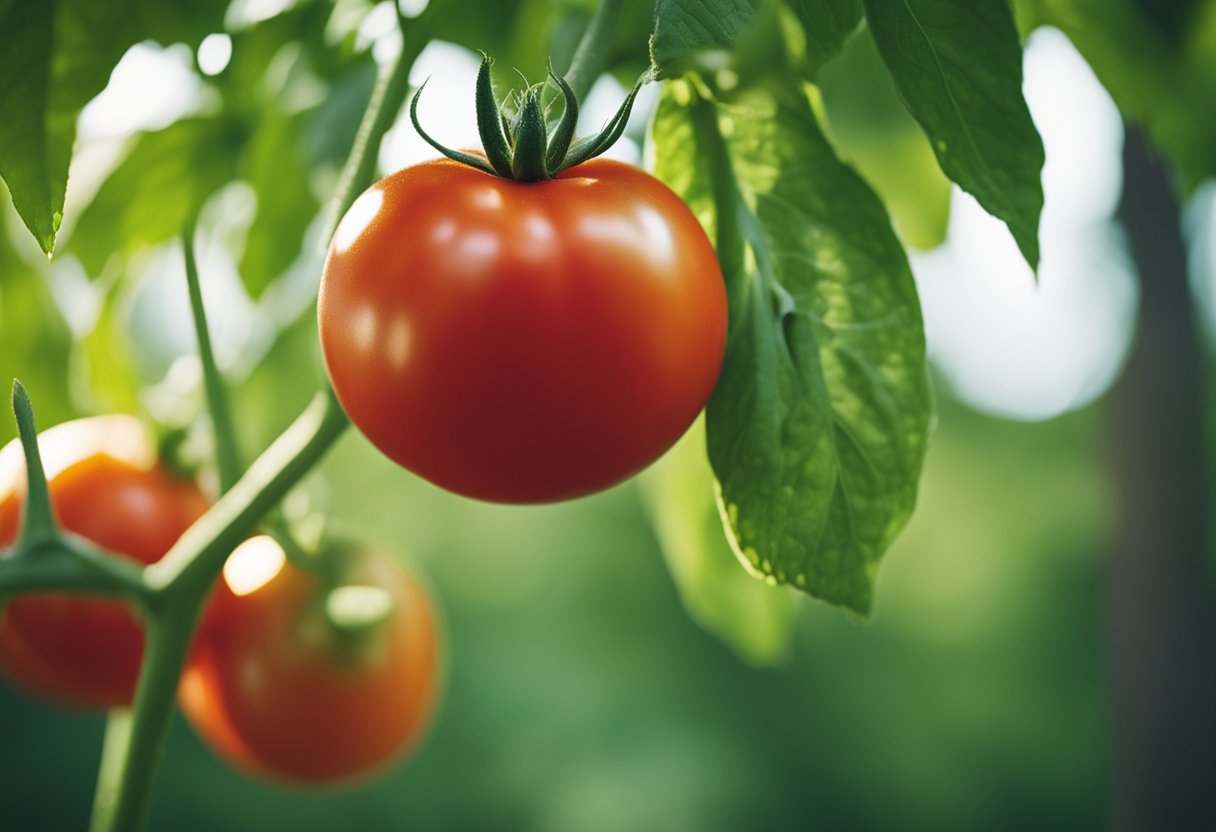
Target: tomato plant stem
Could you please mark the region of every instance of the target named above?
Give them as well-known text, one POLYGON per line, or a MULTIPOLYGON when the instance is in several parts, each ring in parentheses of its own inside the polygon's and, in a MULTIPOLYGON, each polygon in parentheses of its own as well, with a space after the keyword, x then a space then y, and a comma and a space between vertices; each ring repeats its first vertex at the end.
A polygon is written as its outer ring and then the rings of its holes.
POLYGON ((90 828, 92 832, 97 832, 110 822, 120 789, 124 763, 129 746, 132 721, 132 712, 128 709, 114 709, 108 715, 106 725, 97 785, 94 797, 93 814, 90 828))
POLYGON ((56 537, 33 543, 22 540, 0 562, 0 603, 17 594, 51 591, 117 597, 142 605, 150 599, 150 591, 144 582, 142 567, 128 559, 115 557, 81 538, 72 536, 56 537))
POLYGON ((257 524, 319 461, 350 422, 330 389, 319 394, 295 422, 253 463, 249 469, 219 501, 183 535, 163 559, 145 569, 146 579, 154 592, 175 598, 188 597, 205 592, 233 548, 252 532, 257 524))
POLYGON ((137 689, 133 714, 128 730, 115 725, 113 737, 108 736, 95 801, 91 832, 133 832, 143 827, 150 807, 151 789, 155 772, 164 749, 165 739, 174 709, 178 680, 190 647, 192 635, 205 598, 201 594, 191 604, 169 607, 148 622, 144 659, 137 689))
POLYGON ((189 529, 163 559, 144 571, 151 594, 145 651, 129 733, 116 730, 108 739, 94 809, 93 832, 132 832, 141 828, 147 816, 152 784, 174 707, 177 685, 209 587, 233 548, 252 531, 261 518, 316 465, 349 423, 332 392, 324 391, 205 515, 189 529))
POLYGON ((58 527, 53 514, 47 481, 41 458, 32 406, 24 387, 18 382, 13 383, 13 405, 27 468, 27 489, 21 535, 11 551, 0 560, 0 604, 14 594, 43 591, 82 593, 120 597, 141 605, 151 597, 141 567, 124 558, 114 557, 83 538, 63 533, 58 527))
POLYGON ((623 0, 600 0, 584 34, 577 47, 565 79, 577 98, 581 100, 585 98, 595 80, 607 67, 611 51, 613 27, 624 6, 623 0))
MULTIPOLYGON (((239 457, 222 381, 211 353, 189 227, 184 238, 188 281, 217 446, 217 462, 224 494, 209 513, 191 528, 159 563, 145 571, 146 583, 161 597, 148 623, 148 639, 130 731, 115 738, 118 750, 107 749, 115 775, 112 782, 103 765, 94 818, 94 832, 124 832, 141 828, 147 816, 151 785, 172 714, 177 683, 207 591, 231 551, 301 478, 313 469, 349 423, 331 390, 322 391, 310 406, 239 479, 239 457)), ((411 21, 397 19, 403 38, 402 50, 391 70, 382 73, 371 96, 333 198, 322 238, 326 244, 338 220, 373 179, 380 144, 406 99, 412 65, 426 43, 427 13, 411 21)))
POLYGON ((195 222, 191 219, 183 230, 182 241, 188 292, 197 341, 205 394, 212 427, 216 463, 221 491, 227 491, 239 479, 241 468, 239 447, 226 387, 215 359, 206 317, 194 248, 195 222))
POLYGON ((31 402, 21 382, 15 380, 13 385, 12 402, 26 463, 27 491, 23 509, 22 538, 31 544, 53 539, 58 534, 45 473, 37 440, 37 435, 31 402))
POLYGON ((358 195, 371 185, 374 179, 381 142, 403 107, 410 87, 409 78, 413 64, 427 42, 431 6, 414 19, 398 18, 403 40, 401 51, 392 68, 380 73, 357 131, 353 146, 340 175, 337 188, 329 204, 320 240, 322 247, 327 247, 339 220, 351 206, 358 195))

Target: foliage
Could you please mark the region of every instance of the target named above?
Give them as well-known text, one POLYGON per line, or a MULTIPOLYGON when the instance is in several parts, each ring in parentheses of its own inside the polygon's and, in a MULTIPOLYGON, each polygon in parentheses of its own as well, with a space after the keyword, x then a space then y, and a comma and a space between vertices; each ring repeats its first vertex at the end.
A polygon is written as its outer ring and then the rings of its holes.
POLYGON ((673 86, 660 104, 655 123, 657 170, 713 229, 726 276, 733 317, 727 360, 707 414, 708 452, 719 482, 723 509, 736 545, 752 569, 865 615, 878 560, 912 510, 928 426, 929 407, 922 326, 911 271, 879 202, 855 173, 839 162, 822 136, 804 94, 754 91, 714 110, 688 86, 673 86))
POLYGON ((1129 121, 1144 125, 1158 150, 1170 161, 1172 172, 1183 193, 1190 194, 1203 180, 1216 174, 1216 79, 1216 4, 1206 0, 1178 0, 1158 3, 1141 0, 1018 0, 1022 28, 1028 30, 1041 25, 1057 26, 1073 41, 1129 121))
MULTIPOLYGON (((373 173, 376 149, 404 99, 412 62, 432 38, 452 40, 539 78, 547 55, 573 71, 633 78, 648 65, 662 85, 645 148, 653 169, 688 204, 714 243, 726 280, 731 317, 725 364, 703 424, 710 471, 685 443, 652 481, 653 518, 686 604, 696 617, 758 663, 779 659, 788 645, 793 594, 754 582, 740 569, 726 569, 725 542, 750 572, 863 616, 871 611, 879 563, 916 505, 931 416, 921 311, 896 222, 909 242, 938 241, 950 179, 1007 224, 1030 266, 1037 265, 1043 150, 1022 97, 1019 32, 1005 0, 666 0, 615 0, 612 35, 576 2, 434 0, 415 18, 400 18, 399 57, 376 62, 358 27, 372 9, 361 2, 300 1, 265 19, 245 22, 222 1, 28 4, 0 1, 0 173, 40 252, 62 255, 55 266, 5 251, 16 267, 0 287, 0 314, 46 319, 48 349, 13 338, 16 376, 38 360, 64 383, 44 394, 52 415, 90 404, 134 411, 176 394, 197 411, 199 401, 164 377, 173 356, 148 360, 140 308, 156 284, 152 255, 198 222, 238 255, 235 295, 259 324, 242 345, 290 367, 316 358, 296 341, 311 342, 310 308, 323 206, 336 216, 373 173), (144 39, 194 48, 219 31, 231 36, 232 61, 202 84, 202 102, 182 119, 131 138, 92 192, 76 198, 68 187, 76 120, 128 47, 144 39), (868 146, 833 78, 832 66, 859 56, 888 94, 885 116, 900 124, 912 179, 868 146), (705 532, 712 487, 726 538, 705 532), (55 308, 30 274, 54 270, 55 308), (85 293, 95 302, 88 316, 73 295, 85 293), (62 317, 80 341, 69 353, 62 317), (386 100, 389 118, 374 118, 386 100)), ((146 598, 174 585, 173 574, 200 574, 242 530, 251 527, 341 432, 332 400, 302 424, 246 487, 235 492, 185 545, 146 598)), ((1127 94, 1196 176, 1205 173, 1193 145, 1169 141, 1177 114, 1154 108, 1128 84, 1127 94)), ((1034 5, 1043 18, 1066 14, 1046 1, 1034 5)), ((527 111, 539 125, 544 101, 537 93, 527 111)), ((207 384, 215 384, 215 366, 203 361, 207 384)))
MULTIPOLYGON (((942 239, 952 181, 1006 224, 1031 267, 1037 266, 1043 150, 1022 95, 1020 33, 1007 0, 620 0, 594 68, 631 82, 649 67, 662 86, 645 147, 650 166, 690 206, 713 241, 726 279, 731 319, 724 370, 699 434, 684 440, 653 474, 648 492, 654 525, 684 602, 693 617, 754 663, 778 662, 791 644, 796 595, 782 583, 862 617, 871 612, 879 563, 914 511, 932 418, 920 308, 903 245, 931 246, 942 239), (731 553, 764 583, 735 567, 731 553)), ((399 58, 376 60, 358 28, 374 7, 363 0, 299 0, 264 20, 243 21, 221 0, 169 4, 148 0, 0 0, 0 171, 19 219, 33 236, 0 244, 0 369, 28 378, 44 425, 88 409, 155 410, 173 354, 150 361, 132 311, 154 282, 155 257, 197 221, 238 255, 239 297, 259 323, 242 345, 250 351, 239 430, 264 448, 289 421, 282 409, 320 385, 312 313, 323 204, 335 215, 356 178, 373 172, 375 149, 399 112, 359 125, 365 104, 404 97, 411 63, 432 38, 484 50, 533 79, 544 77, 546 56, 566 68, 593 13, 590 1, 433 0, 417 18, 403 19, 399 58), (78 191, 69 175, 78 116, 131 45, 147 40, 193 48, 218 31, 232 37, 232 61, 203 84, 202 104, 177 122, 130 137, 101 181, 78 191)), ((1018 0, 1020 30, 1052 22, 1072 37, 1129 117, 1144 123, 1188 190, 1215 171, 1216 10, 1202 2, 1164 18, 1134 0, 1018 0)), ((328 398, 304 419, 185 545, 159 588, 152 582, 135 593, 152 608, 171 609, 158 594, 184 571, 196 590, 213 577, 191 557, 214 566, 315 464, 345 423, 328 398)), ((182 651, 191 625, 189 608, 173 618, 182 651)), ((135 742, 143 766, 154 765, 156 741, 135 742)), ((176 391, 196 417, 202 398, 176 391)), ((369 487, 364 477, 346 477, 348 490, 369 487)))
MULTIPOLYGON (((860 29, 868 29, 906 107, 928 134, 927 144, 908 129, 914 156, 931 147, 943 171, 1008 223, 1031 264, 1036 261, 1042 151, 1021 96, 1020 45, 1004 0, 984 0, 973 13, 947 0, 884 4, 845 0, 658 0, 653 9, 653 36, 644 44, 645 2, 628 2, 603 69, 625 72, 649 59, 665 87, 650 141, 656 171, 688 201, 716 242, 726 275, 733 319, 725 369, 707 418, 708 445, 729 539, 752 571, 866 615, 879 560, 912 511, 930 421, 923 338, 915 288, 884 205, 825 140, 822 121, 841 111, 840 154, 849 154, 849 112, 813 84, 860 29)), ((258 299, 289 274, 320 204, 353 126, 334 111, 369 94, 369 56, 357 46, 357 13, 310 0, 233 32, 232 62, 207 84, 217 103, 159 130, 140 135, 82 212, 61 249, 77 257, 89 277, 131 271, 141 251, 169 240, 233 179, 248 183, 257 202, 246 227, 239 270, 248 294, 258 299)), ((546 50, 567 61, 587 9, 542 3, 482 4, 473 15, 466 5, 436 0, 413 25, 421 36, 448 37, 531 71, 546 50)), ((66 176, 65 138, 48 136, 14 152, 5 178, 24 217, 48 251, 66 176)), ((138 386, 157 381, 117 369, 115 293, 108 291, 96 332, 86 338, 97 366, 129 380, 130 394, 113 402, 130 406, 138 386)), ((876 164, 862 165, 901 215, 944 215, 944 188, 912 197, 876 164)), ((168 10, 150 35, 196 43, 220 23, 201 6, 177 18, 168 10)), ((53 109, 66 82, 52 78, 25 97, 53 109)), ((112 66, 122 51, 103 42, 85 57, 95 66, 112 66)), ((72 29, 56 29, 48 17, 37 21, 63 49, 72 29)))

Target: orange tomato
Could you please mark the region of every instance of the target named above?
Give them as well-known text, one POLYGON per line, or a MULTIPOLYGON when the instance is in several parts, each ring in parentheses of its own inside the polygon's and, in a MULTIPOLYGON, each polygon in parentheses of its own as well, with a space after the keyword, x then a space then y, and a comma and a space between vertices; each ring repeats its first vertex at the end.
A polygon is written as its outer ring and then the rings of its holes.
MULTIPOLYGON (((175 476, 157 462, 152 439, 141 422, 127 415, 107 415, 72 421, 46 430, 38 436, 52 503, 61 528, 84 537, 114 553, 148 565, 160 559, 188 527, 206 511, 209 502, 194 482, 175 476)), ((121 602, 63 594, 38 594, 16 597, 0 609, 0 664, 11 678, 28 691, 70 705, 103 708, 131 705, 142 659, 144 633, 136 614, 121 602)), ((18 537, 26 486, 24 456, 16 439, 0 451, 0 548, 12 545, 18 537)))
POLYGON ((419 584, 393 560, 374 550, 360 551, 343 583, 382 589, 393 599, 392 615, 355 637, 340 632, 325 615, 326 595, 316 577, 289 564, 272 538, 255 536, 231 555, 209 607, 179 689, 181 709, 202 738, 220 755, 239 768, 272 779, 303 783, 331 783, 366 777, 394 761, 417 741, 429 722, 438 694, 439 641, 433 605, 419 584))

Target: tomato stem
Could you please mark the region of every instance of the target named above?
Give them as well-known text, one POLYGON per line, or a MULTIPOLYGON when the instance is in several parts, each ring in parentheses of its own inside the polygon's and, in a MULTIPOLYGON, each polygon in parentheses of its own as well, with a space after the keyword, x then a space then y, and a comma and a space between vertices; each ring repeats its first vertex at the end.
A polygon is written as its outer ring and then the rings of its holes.
POLYGON ((228 391, 215 359, 203 301, 194 247, 195 221, 191 216, 182 233, 182 243, 189 299, 197 341, 204 389, 211 422, 217 470, 221 492, 227 492, 239 477, 241 469, 239 445, 228 397, 228 391))
POLYGON ((516 133, 511 164, 512 178, 527 182, 550 178, 550 173, 546 165, 547 127, 540 101, 539 88, 533 87, 525 93, 524 102, 519 115, 519 125, 516 133))
POLYGON ((573 93, 579 99, 585 98, 594 82, 607 68, 612 46, 613 23, 619 18, 624 6, 624 0, 600 0, 574 53, 569 70, 565 74, 565 78, 573 93))
POLYGON ((24 503, 21 540, 29 546, 35 546, 58 537, 58 530, 50 498, 48 485, 37 439, 37 432, 31 403, 25 388, 17 379, 13 381, 12 404, 18 427, 20 439, 26 461, 27 491, 24 503))
POLYGON ((37 430, 31 402, 20 381, 13 381, 13 407, 26 460, 27 488, 21 534, 13 549, 0 560, 0 604, 9 597, 17 594, 49 590, 120 597, 142 605, 148 601, 149 593, 140 567, 128 560, 113 556, 86 540, 61 532, 56 523, 37 438, 37 430))
POLYGON ((328 388, 316 396, 307 409, 250 467, 228 492, 221 497, 207 513, 189 528, 161 560, 145 568, 146 579, 155 592, 172 593, 175 597, 203 594, 222 567, 229 553, 255 528, 257 524, 320 460, 350 423, 332 391, 328 388))
POLYGON ((143 570, 138 564, 104 551, 82 538, 67 535, 57 536, 33 544, 25 540, 18 541, 13 550, 0 559, 0 604, 14 595, 49 591, 121 598, 143 606, 148 604, 151 594, 143 578, 143 570))
MULTIPOLYGON (((419 87, 410 104, 410 118, 420 137, 446 157, 489 174, 524 182, 533 182, 554 178, 562 171, 582 163, 606 151, 623 134, 640 87, 654 78, 650 69, 643 73, 618 110, 600 132, 577 142, 573 141, 579 109, 577 88, 549 65, 548 74, 564 97, 564 112, 550 133, 543 100, 544 84, 528 86, 520 93, 510 93, 501 105, 494 93, 491 78, 492 57, 484 53, 475 88, 475 103, 478 129, 485 157, 449 148, 429 135, 418 120, 417 108, 425 83, 419 87)), ((607 38, 608 29, 603 26, 589 32, 580 45, 582 58, 573 67, 593 78, 603 69, 607 59, 606 44, 585 47, 591 40, 607 38), (592 70, 582 68, 597 61, 598 69, 592 70)), ((618 4, 614 0, 605 0, 592 22, 602 19, 604 10, 618 4)), ((579 85, 589 87, 588 81, 579 85)))
POLYGON ((439 4, 431 4, 417 17, 405 20, 398 11, 398 23, 403 40, 401 53, 391 68, 380 73, 360 123, 353 145, 340 175, 338 185, 327 209, 320 239, 322 247, 327 247, 340 219, 352 205, 357 196, 373 183, 380 147, 384 136, 393 125, 405 102, 410 88, 409 75, 415 61, 428 41, 429 24, 434 10, 439 4))
POLYGON ((107 752, 95 804, 92 832, 129 832, 142 828, 147 815, 152 784, 174 708, 177 685, 208 590, 230 552, 302 477, 312 470, 349 424, 333 393, 326 390, 294 422, 207 513, 191 527, 161 561, 145 568, 143 575, 152 594, 148 605, 145 652, 135 699, 131 728, 128 735, 117 734, 107 752))
POLYGON ((125 760, 129 747, 133 713, 128 709, 114 709, 108 713, 106 724, 97 784, 95 792, 91 825, 91 832, 98 832, 112 815, 120 792, 125 760))
POLYGON ((156 769, 163 754, 166 736, 174 710, 178 680, 189 650, 193 633, 206 596, 195 597, 189 605, 166 607, 148 622, 145 650, 129 730, 115 729, 115 737, 107 739, 98 791, 96 795, 90 832, 133 832, 144 827, 149 810, 151 790, 156 769))

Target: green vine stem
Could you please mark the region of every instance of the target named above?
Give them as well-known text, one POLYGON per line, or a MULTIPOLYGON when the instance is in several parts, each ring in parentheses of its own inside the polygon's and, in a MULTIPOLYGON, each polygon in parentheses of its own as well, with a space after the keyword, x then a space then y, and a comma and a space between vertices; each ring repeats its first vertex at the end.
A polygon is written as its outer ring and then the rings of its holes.
POLYGON ((195 626, 205 598, 205 593, 186 606, 166 610, 149 621, 141 670, 129 726, 116 725, 113 736, 107 735, 89 832, 133 832, 144 827, 150 807, 151 791, 155 773, 164 751, 165 741, 175 706, 175 696, 182 667, 186 660, 195 626))
POLYGON ((13 407, 26 464, 27 492, 23 511, 22 540, 31 547, 56 539, 59 534, 50 498, 48 485, 37 439, 37 432, 31 403, 24 386, 14 379, 12 395, 13 407))
POLYGON ((356 134, 352 150, 341 172, 335 193, 328 206, 321 236, 321 246, 327 247, 340 219, 351 206, 360 193, 373 183, 379 151, 384 136, 392 126, 403 107, 409 90, 409 76, 415 61, 428 41, 429 24, 435 4, 430 4, 417 18, 404 19, 398 13, 398 23, 403 37, 402 50, 392 68, 379 75, 356 134))
POLYGON ((232 549, 253 531, 261 517, 315 466, 350 424, 331 390, 323 391, 294 423, 253 464, 245 475, 186 533, 162 560, 143 570, 151 595, 144 660, 135 698, 131 728, 124 747, 113 750, 118 776, 102 779, 94 808, 93 832, 126 832, 142 828, 148 811, 151 786, 173 710, 178 679, 187 655, 194 629, 210 587, 232 549))
POLYGON ((231 551, 255 528, 259 520, 289 492, 320 460, 350 423, 331 389, 325 388, 297 419, 250 467, 246 474, 197 522, 187 530, 165 557, 145 569, 145 577, 150 589, 168 605, 187 596, 206 591, 231 551))
POLYGON ((77 536, 65 536, 31 545, 27 542, 20 542, 0 560, 0 605, 15 595, 42 592, 59 592, 120 598, 142 606, 147 604, 151 593, 144 582, 143 570, 131 561, 111 554, 77 536))
POLYGON ((624 6, 624 0, 600 0, 584 34, 577 47, 565 79, 575 97, 581 100, 585 98, 595 80, 604 72, 608 65, 612 46, 612 26, 619 17, 624 6))
POLYGON ((132 713, 130 709, 113 709, 108 713, 106 724, 94 802, 91 830, 98 828, 103 819, 108 823, 114 812, 120 790, 125 758, 129 750, 132 721, 132 713))
POLYGON ((32 406, 27 393, 19 381, 14 381, 12 403, 26 460, 27 484, 21 535, 17 543, 0 561, 0 604, 16 594, 46 591, 92 594, 119 597, 141 605, 146 603, 150 593, 143 579, 143 570, 128 560, 113 556, 83 538, 62 532, 56 524, 37 439, 37 431, 32 406))
POLYGON ((215 359, 203 301, 194 245, 196 227, 193 216, 187 222, 182 234, 182 244, 189 298, 198 346, 204 389, 211 422, 217 470, 221 493, 229 490, 239 477, 241 470, 239 445, 228 397, 228 392, 215 359))

